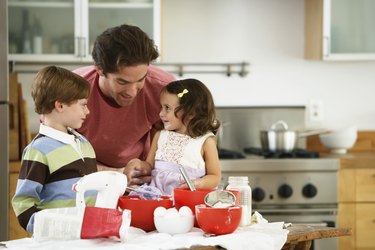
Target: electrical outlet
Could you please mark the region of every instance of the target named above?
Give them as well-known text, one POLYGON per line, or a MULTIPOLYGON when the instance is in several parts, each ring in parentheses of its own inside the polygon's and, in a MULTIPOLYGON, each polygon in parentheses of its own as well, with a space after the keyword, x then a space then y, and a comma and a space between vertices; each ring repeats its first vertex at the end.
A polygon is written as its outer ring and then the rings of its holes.
POLYGON ((324 106, 322 101, 320 100, 311 100, 309 101, 308 112, 308 118, 310 122, 314 123, 318 123, 323 122, 324 118, 324 106))

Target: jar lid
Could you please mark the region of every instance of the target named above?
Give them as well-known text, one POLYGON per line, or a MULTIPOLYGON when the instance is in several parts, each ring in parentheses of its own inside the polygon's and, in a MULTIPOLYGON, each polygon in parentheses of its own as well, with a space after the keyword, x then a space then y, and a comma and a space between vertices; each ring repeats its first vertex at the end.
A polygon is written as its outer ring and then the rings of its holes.
POLYGON ((248 182, 249 180, 248 181, 248 176, 229 176, 228 181, 230 182, 234 181, 243 182, 248 182))

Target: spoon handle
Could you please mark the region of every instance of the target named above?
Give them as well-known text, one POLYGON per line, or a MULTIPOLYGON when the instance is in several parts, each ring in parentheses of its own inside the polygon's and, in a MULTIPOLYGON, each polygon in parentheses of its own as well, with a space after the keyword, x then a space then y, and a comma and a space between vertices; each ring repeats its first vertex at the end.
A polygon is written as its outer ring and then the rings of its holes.
POLYGON ((179 169, 182 175, 188 186, 191 191, 195 191, 196 190, 195 186, 189 177, 184 167, 182 166, 180 166, 179 169))

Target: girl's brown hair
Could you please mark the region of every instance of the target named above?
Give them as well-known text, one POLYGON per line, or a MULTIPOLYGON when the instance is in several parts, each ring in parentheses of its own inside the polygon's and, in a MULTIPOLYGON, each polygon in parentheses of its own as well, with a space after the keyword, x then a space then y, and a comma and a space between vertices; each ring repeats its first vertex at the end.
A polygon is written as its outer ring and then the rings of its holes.
POLYGON ((31 94, 35 104, 35 112, 39 114, 49 114, 55 107, 55 102, 58 101, 69 105, 78 100, 88 98, 90 91, 90 85, 84 78, 66 69, 55 66, 47 66, 38 72, 33 82, 31 94))
POLYGON ((217 130, 220 126, 220 122, 216 118, 216 114, 214 102, 210 91, 203 83, 195 79, 185 79, 172 82, 163 88, 162 92, 166 92, 177 95, 179 99, 179 106, 176 108, 175 113, 176 117, 179 117, 186 126, 189 136, 195 137, 203 135, 209 131, 216 133, 217 130), (182 111, 181 118, 177 114, 182 111))

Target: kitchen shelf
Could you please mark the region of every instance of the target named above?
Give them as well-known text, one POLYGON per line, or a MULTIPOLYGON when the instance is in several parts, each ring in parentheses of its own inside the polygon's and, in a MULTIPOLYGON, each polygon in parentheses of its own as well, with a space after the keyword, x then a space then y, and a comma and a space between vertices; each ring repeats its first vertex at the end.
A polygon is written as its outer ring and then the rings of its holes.
POLYGON ((229 78, 233 74, 237 74, 242 77, 245 77, 248 73, 247 66, 248 68, 249 63, 245 62, 241 62, 239 63, 155 63, 159 66, 171 73, 177 74, 181 77, 185 74, 193 74, 197 73, 202 74, 226 74, 229 78))
MULTIPOLYGON (((64 7, 66 8, 75 6, 73 2, 48 1, 9 1, 8 4, 9 7, 19 7, 23 8, 27 7, 34 8, 56 8, 54 7, 60 8, 64 7)), ((106 9, 111 8, 153 8, 153 4, 152 1, 147 1, 131 2, 133 1, 125 2, 91 2, 93 1, 89 2, 89 7, 92 8, 102 8, 106 9)))
POLYGON ((23 8, 27 7, 34 8, 71 8, 75 5, 73 3, 67 2, 49 1, 51 2, 41 1, 26 2, 24 1, 8 1, 8 7, 19 7, 23 8))
MULTIPOLYGON (((152 64, 161 68, 170 73, 175 74, 181 77, 186 74, 224 74, 229 77, 233 75, 233 74, 237 74, 241 77, 245 77, 249 73, 248 68, 249 64, 248 62, 230 63, 160 63, 154 63, 152 64)), ((70 61, 62 62, 34 62, 10 61, 9 64, 9 68, 11 72, 24 73, 35 73, 39 71, 39 69, 45 66, 53 64, 54 65, 65 67, 71 70, 83 66, 87 66, 92 64, 92 62, 68 62, 70 61)))
POLYGON ((138 3, 134 2, 116 3, 91 3, 90 1, 89 6, 91 8, 103 9, 107 9, 128 8, 153 8, 153 3, 149 2, 142 2, 138 3))

